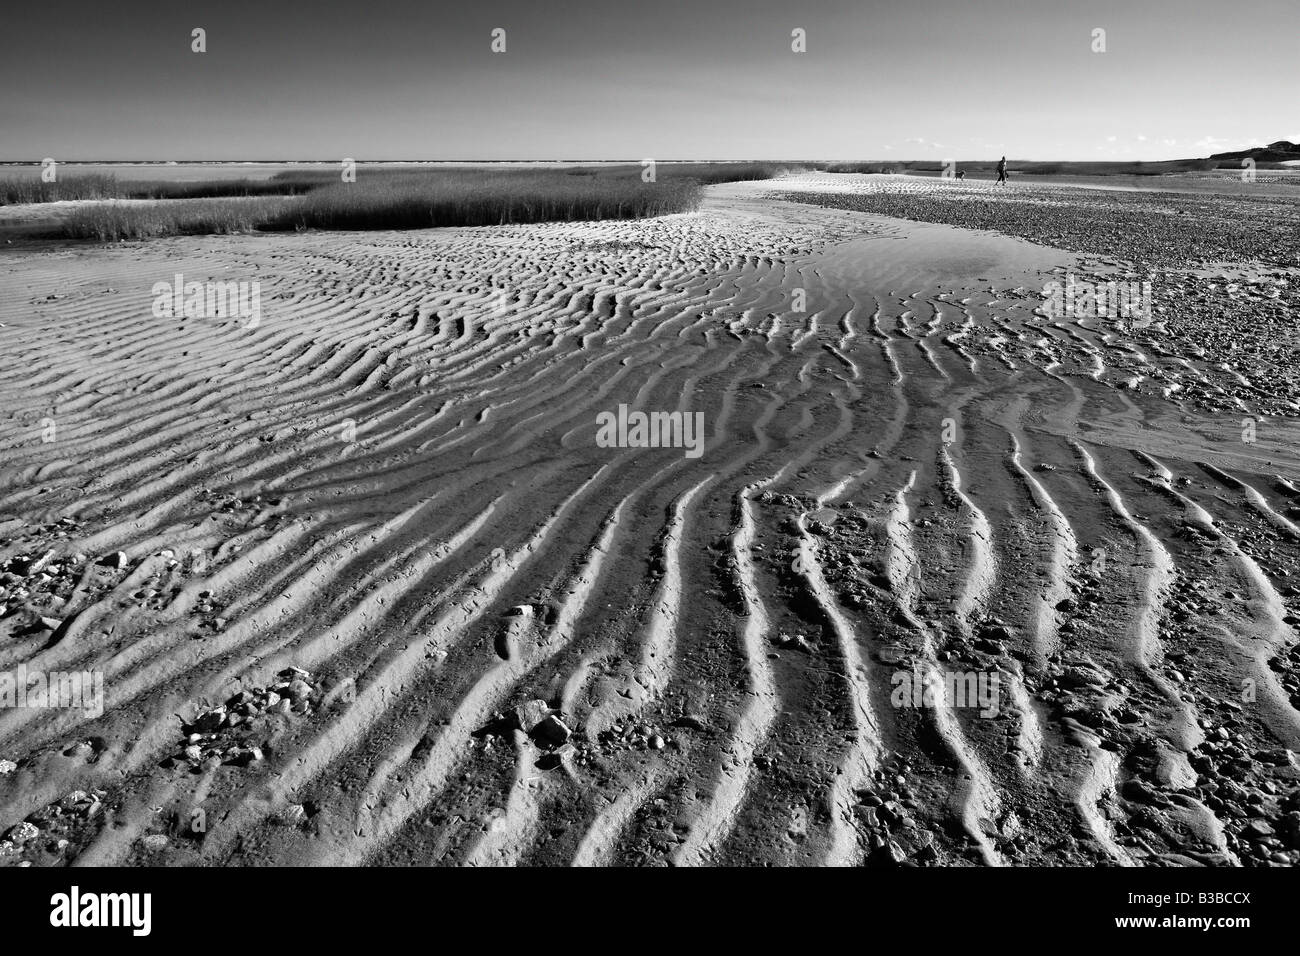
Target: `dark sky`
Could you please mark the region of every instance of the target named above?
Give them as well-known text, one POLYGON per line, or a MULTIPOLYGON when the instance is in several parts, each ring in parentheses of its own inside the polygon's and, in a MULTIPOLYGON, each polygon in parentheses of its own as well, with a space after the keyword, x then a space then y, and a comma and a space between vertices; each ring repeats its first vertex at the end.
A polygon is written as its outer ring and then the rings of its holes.
POLYGON ((896 0, 713 0, 476 2, 455 8, 435 0, 372 2, 43 3, 14 1, 0 19, 0 159, 363 159, 989 158, 1147 159, 1192 156, 1300 135, 1300 0, 896 0), (207 53, 191 53, 191 29, 207 30, 207 53), (492 54, 490 31, 505 28, 508 52, 492 54), (806 30, 807 53, 791 52, 791 30, 806 30), (1092 53, 1092 29, 1106 29, 1107 53, 1092 53))

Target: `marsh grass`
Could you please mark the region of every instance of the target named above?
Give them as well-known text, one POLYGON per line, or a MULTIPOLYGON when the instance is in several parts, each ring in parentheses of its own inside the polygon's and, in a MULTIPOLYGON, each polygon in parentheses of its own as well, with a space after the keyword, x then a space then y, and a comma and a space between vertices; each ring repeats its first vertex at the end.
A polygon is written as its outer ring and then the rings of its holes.
POLYGON ((281 180, 272 179, 264 180, 219 180, 192 182, 176 181, 125 182, 121 184, 122 192, 121 198, 144 199, 183 199, 253 197, 302 194, 316 187, 318 182, 298 178, 281 180))
POLYGON ((695 163, 690 164, 667 164, 659 167, 661 174, 671 178, 692 178, 703 186, 722 183, 771 179, 783 174, 802 170, 809 167, 796 164, 774 163, 695 163))
POLYGON ((167 199, 226 198, 301 194, 328 181, 337 181, 337 174, 332 174, 328 180, 315 178, 303 173, 296 173, 289 177, 260 180, 240 179, 236 180, 180 181, 119 180, 113 175, 90 174, 65 176, 52 183, 44 183, 37 177, 12 177, 0 180, 0 205, 25 204, 77 200, 138 199, 167 199))
POLYGON ((41 181, 39 177, 12 177, 0 180, 0 205, 36 203, 77 200, 95 200, 120 198, 120 188, 116 178, 110 175, 76 175, 49 183, 41 181))
POLYGON ((395 229, 614 219, 643 218, 693 210, 698 205, 701 190, 697 181, 685 177, 644 184, 636 174, 579 176, 551 172, 507 171, 486 174, 478 171, 449 171, 437 174, 399 173, 317 188, 294 205, 283 222, 269 226, 324 229, 395 229))
MULTIPOLYGON (((645 218, 692 211, 698 207, 704 184, 771 178, 790 168, 777 164, 663 164, 656 167, 656 182, 643 182, 641 165, 563 169, 434 169, 404 170, 360 168, 356 182, 341 183, 338 171, 289 170, 262 181, 160 182, 117 182, 111 177, 69 177, 59 198, 157 200, 144 203, 105 203, 78 209, 52 225, 48 236, 106 241, 189 234, 300 230, 374 230, 645 218), (97 179, 94 189, 78 180, 97 179)), ((0 195, 22 195, 22 201, 36 201, 11 182, 0 185, 0 195)))
POLYGON ((286 200, 279 198, 254 197, 221 199, 175 200, 143 204, 98 204, 76 210, 54 225, 46 237, 110 241, 196 234, 227 234, 253 231, 283 215, 286 200))

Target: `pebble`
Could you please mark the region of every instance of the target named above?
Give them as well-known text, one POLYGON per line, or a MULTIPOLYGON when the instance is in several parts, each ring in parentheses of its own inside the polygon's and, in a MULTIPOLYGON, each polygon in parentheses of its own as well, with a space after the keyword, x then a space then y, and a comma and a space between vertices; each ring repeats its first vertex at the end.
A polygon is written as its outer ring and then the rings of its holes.
POLYGON ((15 844, 20 846, 36 838, 40 835, 40 829, 28 821, 23 821, 11 827, 5 838, 15 844))
POLYGON ((116 570, 123 570, 127 567, 128 561, 127 555, 122 550, 105 555, 100 559, 100 563, 116 570))
POLYGON ((569 728, 556 715, 549 715, 530 730, 530 734, 538 743, 548 747, 558 747, 567 741, 571 735, 569 728))
POLYGON ((533 699, 518 706, 515 710, 515 715, 519 728, 531 734, 534 729, 551 714, 551 708, 545 700, 533 699))
POLYGON ((878 650, 876 656, 879 662, 889 665, 896 665, 904 662, 907 658, 907 652, 905 648, 897 645, 886 645, 878 650))

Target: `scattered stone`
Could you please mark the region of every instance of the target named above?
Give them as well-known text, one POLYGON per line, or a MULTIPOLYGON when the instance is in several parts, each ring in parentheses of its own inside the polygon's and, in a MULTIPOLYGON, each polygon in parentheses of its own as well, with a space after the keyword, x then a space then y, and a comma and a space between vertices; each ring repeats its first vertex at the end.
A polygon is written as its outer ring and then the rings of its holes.
POLYGON ((515 714, 519 728, 527 733, 531 734, 536 727, 553 712, 546 700, 532 699, 516 707, 515 714))
POLYGON ((1096 688, 1104 686, 1107 682, 1107 677, 1090 667, 1078 666, 1072 666, 1065 669, 1058 679, 1062 686, 1071 689, 1096 688))
POLYGON ((202 714, 193 725, 199 733, 212 733, 220 729, 226 721, 225 707, 220 707, 212 711, 202 714))
POLYGON ((777 646, 790 649, 798 649, 810 654, 815 652, 815 648, 807 639, 803 634, 790 635, 785 633, 780 633, 775 641, 777 646))
POLYGON ((227 762, 236 766, 245 767, 263 760, 263 753, 259 747, 237 747, 230 750, 227 754, 227 762))
POLYGON ((214 769, 224 764, 245 767, 266 759, 260 744, 266 739, 256 737, 268 718, 296 713, 305 715, 312 712, 312 699, 318 692, 310 681, 312 674, 300 668, 290 666, 279 672, 275 688, 259 687, 245 688, 234 694, 224 703, 196 717, 193 722, 182 727, 185 747, 169 760, 186 762, 192 768, 214 769))
POLYGON ((907 650, 903 647, 898 645, 885 645, 877 651, 876 657, 879 662, 892 666, 902 664, 907 660, 908 654, 907 650))
POLYGON ((1243 828, 1242 833, 1246 838, 1254 840, 1262 840, 1275 834, 1273 827, 1263 820, 1256 819, 1251 821, 1243 828))
POLYGON ((26 575, 32 575, 41 572, 50 562, 54 556, 55 551, 51 549, 45 552, 42 556, 29 564, 26 571, 26 575))
POLYGON ((1287 749, 1280 749, 1260 751, 1254 755, 1254 759, 1266 764, 1276 767, 1300 767, 1295 753, 1287 749))
POLYGON ((119 571, 125 569, 128 564, 128 558, 125 552, 119 551, 105 555, 99 559, 99 563, 119 571))
POLYGON ((572 734, 569 729, 556 715, 549 715, 532 728, 530 735, 535 741, 544 746, 551 748, 557 748, 566 742, 572 734))
POLYGON ((23 821, 10 828, 6 835, 6 839, 16 845, 21 846, 38 837, 41 831, 38 827, 28 821, 23 821))

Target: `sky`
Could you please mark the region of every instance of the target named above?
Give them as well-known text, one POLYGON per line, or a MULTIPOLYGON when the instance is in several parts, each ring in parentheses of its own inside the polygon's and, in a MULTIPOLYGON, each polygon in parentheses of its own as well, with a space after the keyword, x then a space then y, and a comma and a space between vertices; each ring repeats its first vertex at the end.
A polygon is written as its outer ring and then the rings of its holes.
POLYGON ((653 0, 536 0, 449 5, 439 0, 272 2, 67 2, 7 4, 0 72, 0 160, 172 160, 845 159, 1154 159, 1194 157, 1285 139, 1300 141, 1300 0, 653 0), (492 52, 492 30, 505 30, 505 53, 492 52), (195 27, 206 32, 206 52, 191 51, 195 27), (795 29, 805 31, 806 52, 792 50, 795 29), (1097 29, 1104 30, 1105 52, 1093 52, 1097 29))

